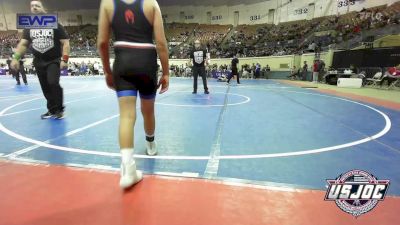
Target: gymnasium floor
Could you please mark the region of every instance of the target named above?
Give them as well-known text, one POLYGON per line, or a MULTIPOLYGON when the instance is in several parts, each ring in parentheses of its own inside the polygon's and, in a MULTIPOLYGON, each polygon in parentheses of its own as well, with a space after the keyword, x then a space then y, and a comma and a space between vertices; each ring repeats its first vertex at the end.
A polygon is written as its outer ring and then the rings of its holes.
MULTIPOLYGON (((157 97, 156 117, 157 121, 156 139, 158 143, 159 156, 151 157, 145 155, 143 122, 139 112, 135 132, 135 149, 138 167, 147 175, 143 181, 127 192, 118 189, 119 156, 117 139, 118 113, 116 94, 105 87, 104 77, 63 77, 61 82, 65 92, 66 120, 40 120, 39 115, 45 112, 45 103, 36 77, 29 77, 29 86, 15 86, 15 81, 8 76, 0 76, 0 191, 2 195, 0 203, 0 225, 23 224, 274 224, 400 224, 400 219, 397 215, 400 208, 400 91, 339 89, 323 84, 314 89, 312 83, 274 80, 243 80, 241 85, 220 83, 209 79, 210 95, 192 95, 192 79, 171 78, 170 92, 157 97), (389 196, 371 212, 356 219, 340 210, 333 202, 324 202, 327 180, 353 169, 366 170, 380 179, 390 179, 389 196)), ((199 81, 199 94, 203 85, 199 81)))

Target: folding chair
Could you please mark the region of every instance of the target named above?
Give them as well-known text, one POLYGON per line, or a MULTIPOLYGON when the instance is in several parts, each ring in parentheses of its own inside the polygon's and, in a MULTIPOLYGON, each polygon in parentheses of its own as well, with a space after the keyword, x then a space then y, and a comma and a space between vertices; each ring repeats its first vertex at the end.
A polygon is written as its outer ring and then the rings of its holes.
POLYGON ((398 85, 396 84, 400 84, 400 76, 389 76, 390 78, 397 79, 391 83, 387 89, 390 90, 388 89, 394 88, 398 85))
POLYGON ((368 84, 372 86, 372 87, 376 87, 376 86, 380 85, 380 84, 385 76, 384 77, 382 72, 377 72, 372 78, 368 78, 366 79, 367 83, 368 84))

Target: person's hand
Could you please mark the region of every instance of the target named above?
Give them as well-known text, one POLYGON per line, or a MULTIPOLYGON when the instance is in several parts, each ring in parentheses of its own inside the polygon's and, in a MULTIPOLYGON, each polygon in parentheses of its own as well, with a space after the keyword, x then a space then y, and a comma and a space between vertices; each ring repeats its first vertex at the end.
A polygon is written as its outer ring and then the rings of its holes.
POLYGON ((106 83, 107 85, 110 89, 115 90, 113 79, 112 73, 106 73, 105 75, 106 79, 106 83))
POLYGON ((19 71, 20 68, 20 64, 18 60, 14 59, 13 59, 10 65, 11 69, 15 71, 19 71))
POLYGON ((61 61, 60 65, 60 69, 64 69, 68 68, 68 65, 65 61, 61 61))
POLYGON ((168 92, 169 84, 169 75, 165 75, 166 74, 162 75, 162 76, 159 81, 158 88, 161 86, 161 89, 159 93, 162 94, 166 92, 167 90, 168 92))

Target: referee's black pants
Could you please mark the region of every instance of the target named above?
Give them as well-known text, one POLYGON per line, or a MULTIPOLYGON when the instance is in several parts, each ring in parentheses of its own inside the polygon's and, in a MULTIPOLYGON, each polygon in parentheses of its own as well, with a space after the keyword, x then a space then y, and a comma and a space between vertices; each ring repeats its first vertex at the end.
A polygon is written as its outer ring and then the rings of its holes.
POLYGON ((49 112, 53 114, 64 111, 63 100, 63 90, 60 84, 60 59, 50 61, 34 60, 34 65, 36 69, 42 91, 47 101, 47 108, 49 112))
POLYGON ((200 66, 200 67, 193 66, 193 74, 194 80, 193 91, 196 92, 197 92, 197 82, 198 76, 201 76, 203 81, 203 86, 205 91, 208 91, 206 75, 205 68, 204 66, 200 66))

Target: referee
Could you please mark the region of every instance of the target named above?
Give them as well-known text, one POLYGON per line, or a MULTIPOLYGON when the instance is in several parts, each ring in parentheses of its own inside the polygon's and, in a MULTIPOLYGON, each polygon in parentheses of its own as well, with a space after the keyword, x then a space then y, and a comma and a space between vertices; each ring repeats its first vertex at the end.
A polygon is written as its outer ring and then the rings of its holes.
POLYGON ((240 84, 238 69, 238 65, 239 61, 236 55, 235 54, 231 62, 231 68, 232 72, 230 77, 229 78, 227 82, 229 84, 231 79, 235 76, 236 76, 237 80, 237 84, 240 84))
MULTIPOLYGON (((60 79, 60 69, 67 69, 70 49, 69 39, 64 27, 59 23, 57 29, 25 29, 23 32, 23 36, 18 44, 12 61, 11 66, 14 71, 19 71, 20 67, 20 60, 30 45, 34 56, 33 64, 37 72, 42 91, 47 101, 47 107, 48 111, 40 116, 43 119, 53 118, 58 119, 64 119, 63 90, 59 83, 60 79)), ((30 2, 31 14, 45 14, 46 10, 43 6, 42 1, 38 0, 33 0, 30 2)))
POLYGON ((203 81, 204 92, 205 94, 209 94, 207 83, 205 67, 206 60, 207 56, 207 52, 206 50, 201 48, 201 44, 199 40, 195 40, 195 48, 191 51, 190 56, 191 62, 193 66, 193 75, 194 79, 193 90, 193 94, 197 94, 197 80, 198 76, 201 76, 203 81))

